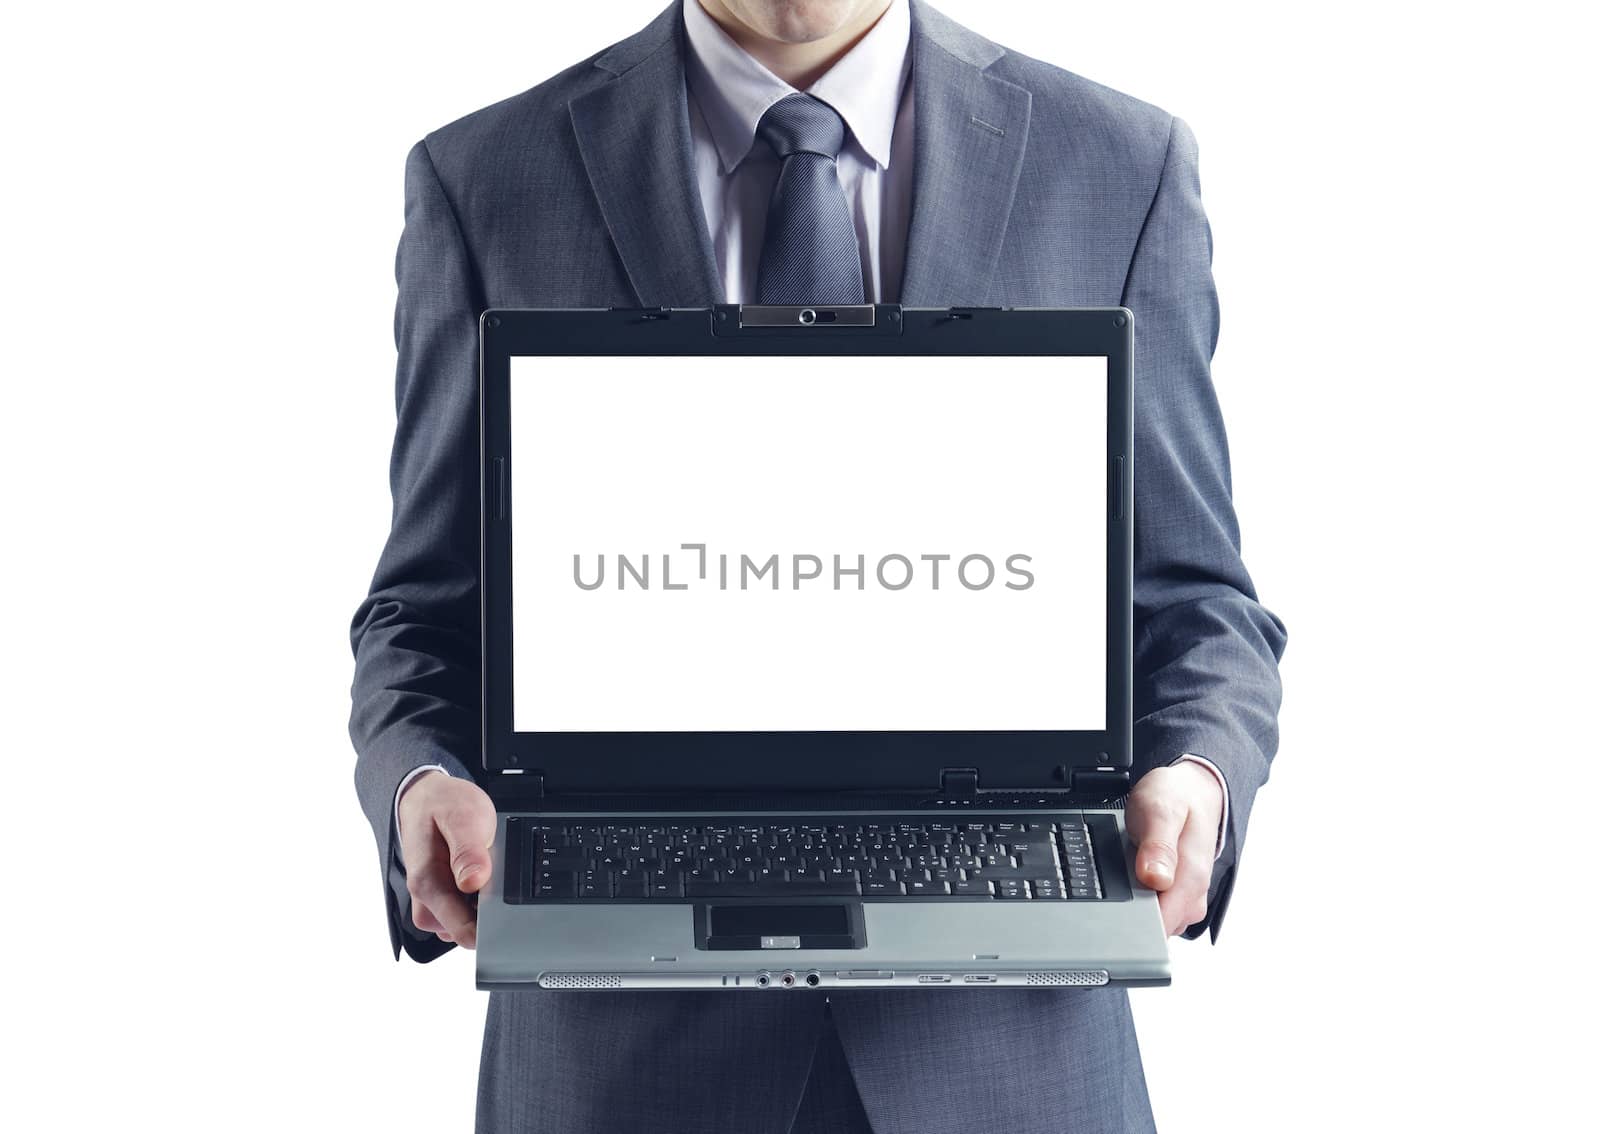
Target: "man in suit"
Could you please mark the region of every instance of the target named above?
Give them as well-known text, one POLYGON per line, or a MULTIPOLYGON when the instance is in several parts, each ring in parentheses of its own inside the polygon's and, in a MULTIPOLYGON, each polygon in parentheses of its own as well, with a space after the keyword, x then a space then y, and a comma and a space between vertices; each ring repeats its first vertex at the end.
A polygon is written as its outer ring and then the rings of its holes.
MULTIPOLYGON (((716 302, 897 302, 905 305, 1128 306, 1136 315, 1135 788, 1128 805, 1141 880, 1159 891, 1169 933, 1218 932, 1254 797, 1276 748, 1283 624, 1259 603, 1240 556, 1224 430, 1208 369, 1219 326, 1193 136, 1184 123, 1163 111, 983 39, 919 0, 676 0, 643 30, 527 91, 427 135, 407 160, 405 227, 397 259, 398 423, 392 461, 393 525, 370 591, 354 622, 353 736, 358 794, 377 835, 393 949, 423 961, 475 940, 471 896, 487 883, 494 808, 477 784, 479 687, 476 317, 486 307, 704 305, 716 302)), ((1154 1128, 1124 992, 1038 989, 947 995, 889 992, 763 997, 700 994, 492 993, 477 1100, 479 1130, 812 1132, 1134 1131, 1154 1128)))

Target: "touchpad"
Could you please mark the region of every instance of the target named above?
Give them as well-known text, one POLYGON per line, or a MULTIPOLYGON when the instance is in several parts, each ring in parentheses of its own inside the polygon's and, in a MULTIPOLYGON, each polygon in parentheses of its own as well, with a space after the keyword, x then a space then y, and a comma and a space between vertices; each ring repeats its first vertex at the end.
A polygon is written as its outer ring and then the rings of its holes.
POLYGON ((866 940, 861 904, 857 903, 815 903, 788 905, 747 904, 699 905, 695 907, 696 948, 711 950, 854 949, 865 948, 866 940))

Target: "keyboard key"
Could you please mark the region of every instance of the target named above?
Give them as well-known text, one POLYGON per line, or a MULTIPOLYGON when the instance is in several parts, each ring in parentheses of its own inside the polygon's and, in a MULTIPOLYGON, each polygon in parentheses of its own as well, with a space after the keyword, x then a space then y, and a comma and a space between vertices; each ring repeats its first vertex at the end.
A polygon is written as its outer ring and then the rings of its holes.
POLYGON ((969 876, 974 876, 996 881, 1003 879, 1011 879, 1024 880, 1038 873, 1036 870, 1031 872, 1021 867, 1007 865, 1003 866, 984 866, 972 871, 968 871, 969 876))
POLYGON ((584 870, 588 868, 588 855, 581 851, 563 849, 542 851, 536 857, 535 864, 538 869, 556 872, 584 870))
POLYGON ((652 898, 679 898, 683 896, 683 878, 680 871, 650 873, 646 878, 645 895, 652 898))
POLYGON ((780 897, 803 896, 860 896, 861 888, 859 882, 831 881, 791 881, 778 886, 737 879, 728 879, 712 882, 687 879, 685 883, 685 896, 689 898, 702 897, 780 897))
POLYGON ((905 885, 897 881, 886 881, 870 880, 863 883, 862 892, 863 897, 878 897, 903 896, 907 893, 905 885))
POLYGON ((951 890, 950 884, 946 882, 938 882, 922 879, 905 882, 907 896, 925 896, 949 894, 951 890))
POLYGON ((1025 881, 1017 879, 1004 879, 996 884, 996 897, 1003 899, 1027 899, 1029 895, 1025 881))
POLYGON ((570 898, 575 896, 576 888, 576 874, 572 871, 562 871, 542 870, 537 873, 535 893, 537 897, 558 898, 570 898))
POLYGON ((952 885, 952 892, 957 895, 980 896, 988 897, 993 895, 993 883, 980 879, 970 879, 963 881, 957 882, 952 885))

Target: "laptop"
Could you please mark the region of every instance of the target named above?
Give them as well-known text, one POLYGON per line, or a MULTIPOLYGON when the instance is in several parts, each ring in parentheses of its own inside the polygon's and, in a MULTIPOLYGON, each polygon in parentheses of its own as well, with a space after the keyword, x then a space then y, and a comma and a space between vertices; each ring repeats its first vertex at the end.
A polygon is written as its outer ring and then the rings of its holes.
POLYGON ((1131 776, 1132 315, 1124 309, 719 306, 708 308, 489 310, 481 316, 483 781, 498 809, 491 884, 478 896, 477 987, 486 989, 797 991, 868 987, 969 990, 1000 986, 1167 985, 1171 968, 1155 895, 1135 881, 1121 803, 1131 776))

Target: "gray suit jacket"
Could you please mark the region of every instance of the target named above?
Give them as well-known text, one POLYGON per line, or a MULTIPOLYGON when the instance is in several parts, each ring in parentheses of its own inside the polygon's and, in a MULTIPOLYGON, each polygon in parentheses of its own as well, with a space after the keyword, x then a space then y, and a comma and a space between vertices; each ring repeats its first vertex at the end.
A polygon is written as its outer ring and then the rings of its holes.
MULTIPOLYGON (((1216 866, 1206 925, 1215 937, 1229 898, 1254 796, 1276 750, 1284 624, 1258 601, 1240 553, 1224 427, 1208 369, 1218 330, 1209 227, 1201 205, 1194 137, 1173 115, 977 36, 919 0, 911 0, 916 137, 911 217, 901 299, 903 305, 1128 306, 1136 315, 1135 773, 1194 752, 1224 772, 1233 803, 1225 857, 1216 866)), ((397 258, 397 426, 392 458, 393 526, 367 597, 352 623, 356 664, 351 722, 358 794, 377 838, 392 945, 426 961, 447 947, 413 927, 390 820, 395 787, 410 768, 434 761, 465 777, 480 769, 476 317, 484 307, 703 305, 724 300, 691 168, 679 0, 641 31, 525 92, 430 133, 408 155, 404 227, 397 258)), ((1024 1112, 1002 1127, 992 1117, 1009 1093, 928 1091, 927 1085, 963 1081, 972 1038, 1018 1001, 990 994, 835 997, 840 1032, 876 1127, 1032 1129, 1024 1112), (902 1049, 876 1034, 945 1034, 951 1012, 965 1020, 905 1078, 902 1049)), ((660 1073, 672 1082, 733 1052, 779 1067, 815 1035, 809 1016, 779 1021, 780 1009, 656 994, 624 1000, 627 1024, 589 1007, 543 1009, 540 1026, 606 1026, 609 1044, 647 1043, 658 1062, 666 1021, 698 1019, 701 1031, 660 1073)), ((765 1129, 764 1107, 784 1100, 758 1077, 720 1101, 688 1090, 684 1106, 735 1106, 734 1129, 765 1129)), ((1044 1028, 1054 1037, 1024 1058, 1007 1055, 999 1082, 1038 1098, 1038 1076, 1056 1075, 1064 1030, 1044 1028)), ((1028 1010, 1065 1018, 1092 1000, 1081 992, 1042 992, 1028 1010)), ((683 1129, 720 1129, 709 1113, 683 1117, 683 1129)), ((570 996, 531 994, 549 1005, 572 1003, 570 996)), ((512 1010, 491 1005, 491 1026, 512 1010)))

